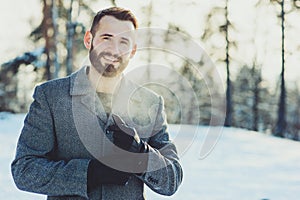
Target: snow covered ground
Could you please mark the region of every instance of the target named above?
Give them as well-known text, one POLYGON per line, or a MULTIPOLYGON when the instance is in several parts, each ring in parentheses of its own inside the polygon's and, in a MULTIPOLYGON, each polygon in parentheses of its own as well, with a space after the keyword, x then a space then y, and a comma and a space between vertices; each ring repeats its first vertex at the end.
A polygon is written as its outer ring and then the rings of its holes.
MULTIPOLYGON (((171 125, 170 130, 179 146, 182 164, 184 169, 184 179, 182 184, 177 193, 170 197, 165 197, 158 195, 147 189, 146 194, 147 198, 156 200, 163 199, 175 199, 180 200, 184 199, 225 200, 234 200, 239 199, 248 200, 260 200, 264 199, 273 200, 295 200, 300 199, 300 142, 295 142, 245 130, 232 128, 224 128, 221 136, 217 144, 211 153, 203 159, 200 159, 200 152, 208 127, 184 126, 184 131, 174 134, 179 129, 179 125, 171 125), (193 135, 187 133, 196 132, 196 137, 190 137, 193 135), (187 148, 180 148, 185 146, 185 144, 192 144, 187 148)), ((24 192, 17 189, 13 182, 10 171, 10 164, 14 157, 16 144, 19 133, 23 123, 24 115, 20 114, 15 115, 0 113, 0 199, 13 200, 34 200, 45 199, 45 196, 24 192)), ((212 132, 220 130, 217 128, 211 128, 212 132)))

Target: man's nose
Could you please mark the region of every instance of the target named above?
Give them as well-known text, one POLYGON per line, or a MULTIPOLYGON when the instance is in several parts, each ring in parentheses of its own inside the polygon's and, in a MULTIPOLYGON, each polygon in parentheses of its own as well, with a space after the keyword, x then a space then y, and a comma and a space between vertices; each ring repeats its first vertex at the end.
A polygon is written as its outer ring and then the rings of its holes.
POLYGON ((115 40, 114 39, 111 43, 110 48, 112 54, 115 55, 119 55, 120 53, 119 45, 117 41, 115 40))

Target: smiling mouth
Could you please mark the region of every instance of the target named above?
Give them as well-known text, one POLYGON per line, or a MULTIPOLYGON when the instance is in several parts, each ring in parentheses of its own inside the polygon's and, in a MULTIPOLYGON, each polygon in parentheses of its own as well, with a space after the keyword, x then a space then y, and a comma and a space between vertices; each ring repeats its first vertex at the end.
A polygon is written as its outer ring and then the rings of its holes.
POLYGON ((103 57, 105 61, 112 63, 116 63, 119 62, 119 59, 111 56, 105 55, 103 57))

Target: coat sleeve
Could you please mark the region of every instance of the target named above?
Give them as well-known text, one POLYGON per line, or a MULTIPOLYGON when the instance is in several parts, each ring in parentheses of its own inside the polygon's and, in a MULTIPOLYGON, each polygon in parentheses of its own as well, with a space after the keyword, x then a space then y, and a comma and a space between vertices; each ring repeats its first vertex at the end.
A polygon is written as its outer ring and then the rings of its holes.
POLYGON ((182 168, 180 164, 175 145, 170 141, 168 132, 167 131, 167 127, 166 116, 164 110, 164 105, 162 97, 159 97, 159 103, 157 109, 157 114, 152 136, 148 142, 150 146, 150 150, 148 160, 148 165, 147 172, 140 177, 147 186, 154 191, 160 194, 170 196, 174 194, 177 190, 182 181, 183 175, 182 168))
POLYGON ((90 159, 73 159, 68 161, 51 159, 56 143, 52 114, 46 97, 41 86, 37 86, 33 95, 34 101, 31 105, 28 113, 25 119, 23 128, 17 144, 16 156, 11 165, 12 174, 16 185, 19 189, 31 192, 54 196, 68 195, 81 196, 87 198, 87 170, 90 159))

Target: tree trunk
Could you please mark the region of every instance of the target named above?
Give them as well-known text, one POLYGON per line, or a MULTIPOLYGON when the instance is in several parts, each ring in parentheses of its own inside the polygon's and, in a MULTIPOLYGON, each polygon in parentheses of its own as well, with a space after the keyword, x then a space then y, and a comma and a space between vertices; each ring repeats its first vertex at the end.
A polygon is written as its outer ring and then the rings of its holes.
POLYGON ((55 21, 56 19, 54 15, 53 17, 53 11, 56 12, 55 9, 55 0, 50 1, 48 0, 43 0, 44 7, 43 8, 43 38, 45 38, 45 53, 47 57, 46 64, 45 69, 46 67, 46 69, 44 77, 45 79, 49 80, 55 77, 52 73, 56 71, 56 69, 53 69, 53 64, 54 64, 56 68, 58 66, 56 50, 56 40, 55 42, 56 34, 55 21))
POLYGON ((43 10, 43 36, 45 39, 45 53, 47 57, 46 64, 45 69, 46 67, 45 74, 45 78, 48 80, 52 79, 51 78, 51 61, 50 54, 51 44, 50 35, 49 37, 52 22, 51 18, 52 13, 51 12, 51 4, 49 4, 50 2, 46 0, 43 0, 43 5, 44 3, 43 10))
POLYGON ((274 135, 280 137, 284 137, 284 135, 286 128, 286 98, 285 79, 284 75, 285 71, 285 48, 284 50, 285 42, 285 15, 284 4, 284 0, 282 0, 281 3, 281 23, 282 43, 282 62, 281 81, 281 88, 279 100, 278 116, 278 120, 276 126, 274 135))
POLYGON ((225 29, 226 48, 226 56, 225 60, 227 75, 227 79, 226 100, 226 111, 225 126, 232 126, 232 99, 231 94, 232 96, 231 85, 230 75, 229 62, 229 45, 228 30, 229 22, 230 24, 228 17, 228 0, 226 0, 225 13, 226 20, 225 29))
POLYGON ((57 40, 58 28, 57 21, 56 21, 58 18, 58 11, 56 3, 56 0, 53 0, 52 7, 52 15, 53 33, 53 49, 52 47, 53 53, 53 59, 54 69, 53 78, 58 78, 59 75, 60 65, 58 61, 57 46, 57 40))
POLYGON ((71 0, 70 3, 70 7, 68 11, 67 31, 67 41, 66 45, 67 51, 66 68, 66 72, 68 76, 69 75, 73 72, 73 45, 74 29, 75 28, 72 20, 72 16, 73 0, 71 0))
POLYGON ((254 65, 252 69, 252 76, 254 79, 253 97, 253 104, 252 108, 253 116, 253 123, 252 130, 257 131, 258 131, 258 120, 259 116, 258 105, 260 100, 259 95, 259 90, 260 92, 259 85, 260 81, 261 83, 261 76, 260 71, 257 71, 255 67, 256 67, 256 63, 254 63, 254 65))

